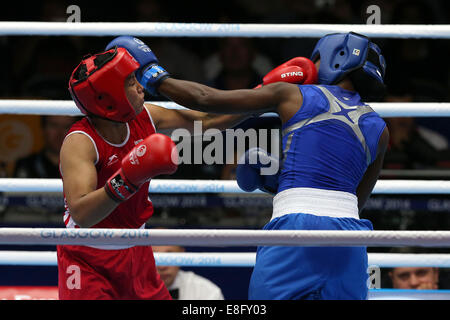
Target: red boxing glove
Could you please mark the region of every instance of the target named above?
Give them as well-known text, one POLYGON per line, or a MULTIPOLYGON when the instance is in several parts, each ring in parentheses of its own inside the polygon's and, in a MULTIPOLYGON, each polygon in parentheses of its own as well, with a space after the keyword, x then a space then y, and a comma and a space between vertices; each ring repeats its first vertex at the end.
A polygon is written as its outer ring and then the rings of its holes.
POLYGON ((163 174, 173 174, 177 169, 177 165, 178 161, 175 143, 169 137, 159 133, 155 133, 146 138, 139 144, 134 147, 122 160, 120 169, 118 170, 109 178, 104 187, 108 195, 113 199, 119 202, 127 200, 138 190, 141 185, 155 176, 163 174))
POLYGON ((310 59, 303 57, 296 57, 282 64, 271 71, 263 78, 263 85, 278 82, 285 82, 299 84, 313 84, 317 83, 318 75, 316 68, 314 64, 310 59))

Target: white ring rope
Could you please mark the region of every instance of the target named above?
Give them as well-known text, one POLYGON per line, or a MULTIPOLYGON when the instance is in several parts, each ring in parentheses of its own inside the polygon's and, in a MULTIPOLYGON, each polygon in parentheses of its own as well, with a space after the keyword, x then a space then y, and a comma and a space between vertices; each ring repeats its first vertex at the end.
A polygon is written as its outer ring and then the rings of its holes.
POLYGON ((66 23, 62 22, 36 22, 4 21, 0 24, 0 35, 43 35, 60 36, 64 35, 79 36, 114 36, 131 34, 137 36, 168 37, 286 37, 320 37, 329 33, 354 31, 371 37, 394 38, 439 38, 446 39, 450 38, 450 25, 399 25, 393 24, 389 25, 369 24, 250 24, 188 23, 143 22, 135 23, 101 22, 66 23))
MULTIPOLYGON (((205 267, 253 267, 256 260, 256 252, 192 252, 172 253, 154 252, 156 265, 163 266, 205 267)), ((431 267, 446 268, 450 267, 450 254, 401 254, 379 253, 368 253, 368 264, 382 268, 401 267, 431 267)), ((57 256, 56 251, 0 251, 0 265, 44 266, 57 266, 57 256)))
MULTIPOLYGON (((5 99, 0 101, 0 114, 42 115, 59 115, 80 116, 82 114, 72 100, 23 100, 5 99)), ((398 117, 402 116, 413 117, 450 117, 450 103, 427 102, 395 103, 379 102, 377 103, 369 103, 372 108, 383 117, 398 117)), ((161 101, 148 101, 148 103, 152 103, 168 109, 187 109, 173 102, 161 101)), ((273 113, 267 113, 271 115, 277 115, 273 113)))
POLYGON ((450 247, 450 231, 381 231, 317 230, 244 230, 222 229, 186 229, 182 230, 172 229, 165 230, 151 229, 119 229, 81 228, 77 229, 55 228, 0 228, 0 244, 17 245, 91 245, 98 246, 103 245, 120 246, 141 245, 175 245, 213 247, 236 246, 317 246, 346 246, 388 247, 397 246, 446 247, 450 247))
MULTIPOLYGON (((155 179, 150 182, 149 193, 248 193, 239 188, 236 180, 199 180, 177 179, 155 179)), ((372 193, 373 194, 450 194, 450 181, 444 180, 378 180, 372 193)), ((14 178, 0 178, 0 192, 63 192, 62 179, 14 178)), ((263 194, 262 191, 257 190, 251 193, 263 194)))

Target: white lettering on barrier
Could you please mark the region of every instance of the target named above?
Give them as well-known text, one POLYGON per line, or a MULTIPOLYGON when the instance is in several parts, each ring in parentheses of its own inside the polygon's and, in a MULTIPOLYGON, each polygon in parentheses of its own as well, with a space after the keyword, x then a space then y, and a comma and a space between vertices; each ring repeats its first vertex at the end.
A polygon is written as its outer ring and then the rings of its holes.
POLYGON ((431 199, 427 201, 427 209, 433 211, 449 211, 450 209, 450 202, 449 200, 437 199, 431 199))
MULTIPOLYGON (((42 230, 40 234, 41 238, 47 239, 49 238, 58 239, 62 239, 67 238, 71 239, 82 238, 80 239, 89 238, 95 239, 100 238, 113 238, 115 234, 115 230, 99 230, 95 229, 89 230, 84 231, 76 229, 66 229, 68 230, 63 230, 59 232, 54 230, 42 230)), ((124 232, 128 231, 124 229, 119 232, 124 232)), ((126 235, 121 238, 127 238, 126 235)))
POLYGON ((198 33, 219 32, 223 33, 234 32, 241 30, 241 24, 222 24, 200 23, 154 23, 154 31, 159 33, 164 32, 184 32, 189 33, 193 32, 198 33))
POLYGON ((149 233, 145 230, 144 230, 125 229, 121 230, 121 234, 120 238, 128 239, 127 238, 131 239, 140 238, 138 239, 147 238, 145 239, 149 238, 149 233))
POLYGON ((220 257, 212 256, 177 256, 173 257, 159 254, 155 255, 155 260, 157 265, 166 266, 215 266, 222 265, 222 260, 220 257))

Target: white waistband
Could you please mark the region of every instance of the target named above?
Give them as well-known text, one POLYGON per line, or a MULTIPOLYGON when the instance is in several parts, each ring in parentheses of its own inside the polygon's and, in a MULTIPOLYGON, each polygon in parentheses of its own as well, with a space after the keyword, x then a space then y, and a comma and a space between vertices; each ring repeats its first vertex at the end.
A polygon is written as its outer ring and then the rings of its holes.
POLYGON ((306 213, 321 216, 337 217, 341 218, 345 217, 359 219, 358 201, 356 196, 347 192, 321 189, 311 188, 291 188, 280 192, 273 198, 273 212, 272 219, 291 213, 306 213))

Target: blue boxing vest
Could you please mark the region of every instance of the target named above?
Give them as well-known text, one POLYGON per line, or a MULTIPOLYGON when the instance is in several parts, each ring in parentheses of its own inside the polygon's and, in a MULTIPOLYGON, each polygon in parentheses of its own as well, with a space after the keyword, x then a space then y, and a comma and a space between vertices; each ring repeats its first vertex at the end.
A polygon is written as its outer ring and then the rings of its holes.
POLYGON ((363 103, 358 93, 343 89, 338 86, 320 85, 299 85, 303 98, 303 104, 296 114, 282 126, 282 137, 283 157, 280 175, 278 192, 292 188, 315 188, 348 192, 356 195, 356 189, 367 168, 376 158, 379 139, 386 125, 383 119, 369 106, 363 103))
MULTIPOLYGON (((367 105, 362 102, 358 93, 345 90, 337 86, 311 85, 299 85, 303 98, 303 104, 296 114, 283 125, 282 132, 283 160, 279 180, 278 192, 274 199, 272 220, 264 226, 264 230, 373 230, 372 224, 367 220, 359 218, 356 190, 367 168, 376 158, 379 139, 386 125, 382 118, 367 105)), ((313 247, 291 246, 258 246, 256 260, 249 287, 249 299, 269 300, 275 299, 366 299, 367 295, 368 261, 366 247, 313 247)))

